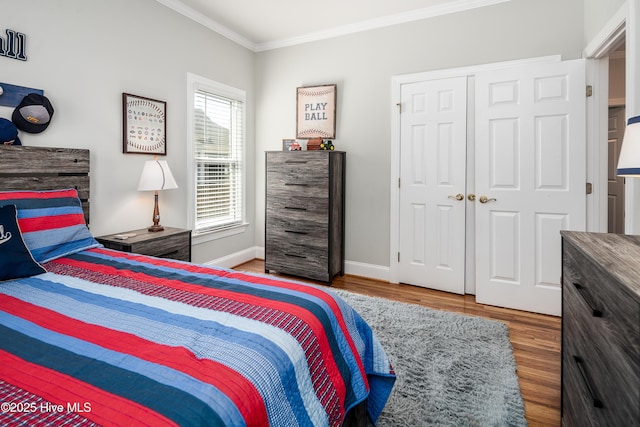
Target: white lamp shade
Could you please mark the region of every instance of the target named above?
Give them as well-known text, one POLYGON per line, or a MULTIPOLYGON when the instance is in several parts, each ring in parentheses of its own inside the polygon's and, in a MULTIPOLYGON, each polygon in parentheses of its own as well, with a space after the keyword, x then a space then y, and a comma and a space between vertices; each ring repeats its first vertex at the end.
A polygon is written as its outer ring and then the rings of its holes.
POLYGON ((138 186, 138 191, 153 191, 178 188, 177 184, 166 161, 162 160, 150 160, 145 162, 138 186))
POLYGON ((629 119, 626 127, 616 172, 618 176, 640 176, 640 116, 636 116, 629 119))

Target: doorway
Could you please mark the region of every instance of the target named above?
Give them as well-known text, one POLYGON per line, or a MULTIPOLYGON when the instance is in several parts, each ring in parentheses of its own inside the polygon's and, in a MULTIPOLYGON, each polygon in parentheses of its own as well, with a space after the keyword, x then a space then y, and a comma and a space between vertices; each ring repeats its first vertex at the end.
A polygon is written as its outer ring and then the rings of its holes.
POLYGON ((623 139, 625 124, 625 107, 609 107, 608 134, 608 206, 608 233, 624 234, 624 218, 625 178, 616 175, 617 166, 623 139))
POLYGON ((611 233, 624 234, 625 230, 624 220, 625 198, 625 178, 616 176, 616 170, 626 123, 625 94, 625 66, 625 45, 624 43, 609 55, 608 116, 608 130, 607 141, 608 165, 607 170, 608 174, 607 185, 608 194, 607 213, 607 231, 611 233))
MULTIPOLYGON (((608 134, 609 106, 625 106, 626 115, 633 115, 637 113, 640 100, 635 80, 640 64, 638 47, 640 10, 634 2, 625 2, 584 49, 583 56, 593 65, 590 69, 594 90, 593 107, 589 116, 589 146, 594 148, 588 160, 591 172, 590 180, 594 183, 594 195, 589 212, 593 214, 587 230, 595 232, 608 232, 608 179, 613 174, 614 162, 608 157, 608 134), (624 58, 624 74, 616 77, 610 75, 614 70, 612 65, 622 54, 624 58), (617 87, 611 83, 618 83, 621 90, 617 95, 608 92, 617 87)), ((636 179, 629 179, 625 181, 624 198, 624 233, 629 234, 638 234, 640 219, 640 209, 635 209, 640 198, 640 181, 636 179)))

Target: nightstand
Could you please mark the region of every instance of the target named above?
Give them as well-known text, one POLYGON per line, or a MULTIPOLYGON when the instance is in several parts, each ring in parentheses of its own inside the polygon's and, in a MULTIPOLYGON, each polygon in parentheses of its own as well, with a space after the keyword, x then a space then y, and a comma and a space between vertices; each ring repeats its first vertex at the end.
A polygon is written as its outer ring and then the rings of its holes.
POLYGON ((186 261, 191 261, 191 230, 168 227, 165 226, 163 231, 155 232, 149 232, 146 228, 97 237, 96 240, 107 248, 128 252, 186 261), (119 239, 114 236, 122 234, 135 234, 135 236, 124 239, 119 239))

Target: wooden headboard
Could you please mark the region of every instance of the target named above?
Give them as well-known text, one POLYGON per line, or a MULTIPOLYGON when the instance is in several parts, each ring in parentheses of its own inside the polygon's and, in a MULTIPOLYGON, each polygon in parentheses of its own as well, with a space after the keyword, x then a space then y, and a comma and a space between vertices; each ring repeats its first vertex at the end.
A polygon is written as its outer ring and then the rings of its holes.
POLYGON ((48 190, 74 188, 78 191, 79 197, 82 203, 86 221, 89 225, 90 167, 90 151, 85 149, 53 148, 45 147, 11 146, 0 145, 0 191, 11 190, 48 190))

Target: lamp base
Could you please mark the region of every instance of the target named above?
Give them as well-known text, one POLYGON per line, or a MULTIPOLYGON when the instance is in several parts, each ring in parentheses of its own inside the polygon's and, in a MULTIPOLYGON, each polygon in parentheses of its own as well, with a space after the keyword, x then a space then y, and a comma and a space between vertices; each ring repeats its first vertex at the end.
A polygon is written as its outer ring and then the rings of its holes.
POLYGON ((154 210, 152 220, 153 221, 153 225, 148 228, 149 233, 150 232, 157 232, 162 231, 165 229, 158 223, 160 222, 160 218, 158 204, 158 191, 155 191, 154 198, 154 210))

